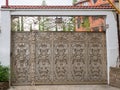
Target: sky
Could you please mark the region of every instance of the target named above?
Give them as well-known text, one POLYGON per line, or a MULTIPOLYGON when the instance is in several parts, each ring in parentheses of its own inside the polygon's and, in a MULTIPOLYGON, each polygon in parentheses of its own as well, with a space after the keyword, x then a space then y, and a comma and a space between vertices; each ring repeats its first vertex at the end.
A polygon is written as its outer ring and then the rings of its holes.
MULTIPOLYGON (((43 0, 9 0, 9 4, 12 5, 41 5, 41 4, 43 0)), ((46 0, 47 5, 72 5, 72 0, 46 0)), ((5 1, 7 0, 0 0, 0 5, 5 5, 5 1)))

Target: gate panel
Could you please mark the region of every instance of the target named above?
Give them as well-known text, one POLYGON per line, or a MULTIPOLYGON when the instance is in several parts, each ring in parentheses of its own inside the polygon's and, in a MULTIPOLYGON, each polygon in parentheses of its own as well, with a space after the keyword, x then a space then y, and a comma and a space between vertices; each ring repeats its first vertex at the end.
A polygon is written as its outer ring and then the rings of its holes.
POLYGON ((17 32, 12 32, 12 58, 11 56, 12 64, 12 85, 17 85, 46 84, 100 84, 107 83, 106 62, 106 54, 105 33, 101 32, 50 32, 38 32, 34 31, 36 32, 21 32, 23 33, 17 32))
POLYGON ((88 81, 93 82, 91 83, 96 83, 103 82, 103 83, 107 81, 106 74, 107 73, 106 70, 106 65, 107 67, 106 62, 106 51, 104 50, 106 50, 105 46, 106 48, 105 39, 105 34, 103 33, 91 33, 93 34, 88 33, 87 36, 89 37, 88 40, 88 74, 89 76, 88 81))
POLYGON ((71 39, 70 42, 71 40, 70 45, 70 54, 69 52, 70 56, 70 63, 71 69, 70 67, 71 73, 71 82, 75 84, 79 84, 83 82, 86 82, 87 80, 87 36, 86 34, 88 33, 81 33, 75 32, 77 33, 71 33, 70 38, 71 39))
POLYGON ((35 56, 36 56, 35 61, 35 84, 50 84, 52 83, 53 75, 53 66, 52 53, 53 55, 52 50, 52 33, 48 32, 50 33, 45 32, 41 32, 40 34, 40 32, 36 32, 36 40, 35 49, 36 47, 35 52, 36 53, 35 56))
POLYGON ((12 50, 11 48, 12 53, 10 54, 12 54, 11 59, 11 68, 12 66, 11 71, 12 74, 11 79, 12 85, 27 85, 31 84, 31 80, 30 73, 31 75, 30 69, 31 65, 30 60, 30 54, 31 56, 30 51, 30 47, 31 49, 30 44, 30 33, 28 32, 21 32, 23 33, 19 32, 12 32, 12 44, 11 42, 12 50))
POLYGON ((53 33, 53 64, 54 68, 53 69, 53 83, 56 84, 61 84, 68 83, 69 78, 68 74, 69 76, 69 68, 70 64, 68 63, 70 63, 69 52, 69 33, 61 32, 55 32, 57 33, 53 33))

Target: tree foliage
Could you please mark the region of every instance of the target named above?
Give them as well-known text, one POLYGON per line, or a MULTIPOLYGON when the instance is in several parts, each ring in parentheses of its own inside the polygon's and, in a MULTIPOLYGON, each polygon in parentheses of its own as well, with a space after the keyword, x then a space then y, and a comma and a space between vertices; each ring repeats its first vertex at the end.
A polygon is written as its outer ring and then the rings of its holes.
POLYGON ((73 6, 77 1, 78 0, 73 0, 73 6))
POLYGON ((87 29, 89 29, 90 26, 89 17, 84 17, 83 23, 82 26, 83 27, 87 29))
POLYGON ((0 82, 9 81, 9 68, 6 66, 1 65, 1 62, 0 65, 0 82))

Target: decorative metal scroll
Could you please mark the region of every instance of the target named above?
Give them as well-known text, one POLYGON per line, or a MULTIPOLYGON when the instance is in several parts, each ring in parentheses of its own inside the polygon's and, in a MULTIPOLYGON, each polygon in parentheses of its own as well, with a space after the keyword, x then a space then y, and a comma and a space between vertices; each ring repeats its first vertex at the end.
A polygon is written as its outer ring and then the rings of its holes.
POLYGON ((99 31, 97 32, 105 31, 106 29, 105 20, 105 16, 12 16, 11 23, 11 30, 14 31, 30 31, 34 30, 43 31, 89 31, 87 32, 94 31, 99 31))
POLYGON ((31 35, 30 34, 32 33, 28 32, 19 32, 15 33, 12 33, 12 46, 11 53, 12 51, 11 55, 12 53, 11 60, 11 65, 12 63, 11 68, 12 69, 11 72, 12 70, 11 74, 12 72, 11 76, 12 80, 11 78, 12 85, 22 85, 31 84, 31 79, 30 75, 31 71, 31 60, 30 56, 31 54, 30 47, 31 49, 30 44, 30 40, 31 42, 30 37, 31 35))
POLYGON ((84 32, 41 32, 36 31, 32 32, 12 32, 12 50, 11 62, 12 74, 11 79, 12 85, 31 85, 36 84, 34 85, 45 84, 100 84, 107 83, 106 62, 106 50, 105 37, 105 33, 103 32, 90 32, 92 33, 84 32))

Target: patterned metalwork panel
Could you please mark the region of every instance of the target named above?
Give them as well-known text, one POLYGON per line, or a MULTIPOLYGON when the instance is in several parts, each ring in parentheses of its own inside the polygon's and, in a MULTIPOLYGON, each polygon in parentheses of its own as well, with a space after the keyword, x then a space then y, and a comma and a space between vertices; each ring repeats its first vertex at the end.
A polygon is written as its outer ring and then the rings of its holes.
POLYGON ((53 82, 54 84, 58 84, 68 82, 69 78, 69 73, 68 75, 69 71, 69 68, 70 64, 69 59, 70 61, 69 56, 69 40, 70 36, 69 38, 69 33, 61 33, 61 32, 59 33, 57 32, 53 34, 53 66, 54 64, 53 73, 53 82))
POLYGON ((105 33, 103 32, 42 32, 35 31, 31 32, 13 32, 12 35, 12 55, 11 59, 12 67, 12 85, 21 85, 25 84, 31 85, 36 84, 34 85, 45 84, 102 84, 107 83, 106 60, 106 54, 105 33))
POLYGON ((70 63, 71 69, 70 67, 71 72, 70 70, 71 76, 71 82, 74 82, 75 84, 83 82, 86 82, 87 80, 87 76, 88 78, 87 73, 87 65, 88 67, 87 62, 87 33, 71 33, 70 38, 71 39, 70 42, 71 40, 70 45, 70 63))
POLYGON ((35 83, 38 84, 42 84, 46 83, 50 84, 52 81, 52 68, 53 70, 52 65, 53 67, 52 58, 52 41, 51 43, 52 39, 52 33, 43 32, 41 33, 36 33, 36 42, 35 53, 36 51, 35 56, 36 56, 35 61, 35 83))
POLYGON ((106 77, 104 73, 106 73, 106 62, 103 60, 107 60, 105 59, 106 55, 105 57, 106 53, 104 52, 105 50, 105 38, 102 37, 104 37, 103 34, 98 33, 96 34, 87 34, 89 35, 87 36, 91 38, 88 38, 88 57, 87 61, 88 59, 87 63, 88 61, 88 73, 89 77, 88 80, 90 81, 99 82, 103 82, 107 80, 105 79, 106 77))
POLYGON ((30 51, 31 46, 30 48, 30 33, 28 32, 21 32, 23 33, 19 32, 12 32, 12 46, 11 53, 12 51, 11 55, 12 53, 11 60, 11 69, 12 73, 11 75, 12 85, 24 85, 31 84, 30 73, 31 73, 30 71, 31 67, 30 69, 31 66, 30 59, 31 52, 30 51))

